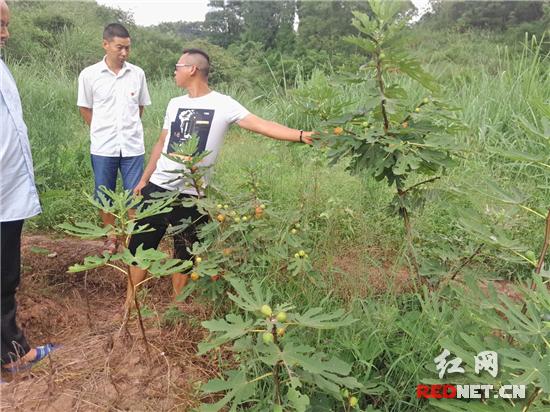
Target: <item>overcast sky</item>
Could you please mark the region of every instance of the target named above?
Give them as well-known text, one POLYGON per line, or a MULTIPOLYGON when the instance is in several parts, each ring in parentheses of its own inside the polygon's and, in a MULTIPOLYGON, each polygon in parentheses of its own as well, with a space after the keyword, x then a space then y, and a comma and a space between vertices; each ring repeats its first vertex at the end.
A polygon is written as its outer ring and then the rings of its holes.
POLYGON ((136 24, 146 26, 155 25, 161 22, 182 21, 203 21, 208 9, 207 5, 210 0, 108 0, 97 0, 97 3, 111 7, 119 8, 126 11, 132 11, 136 24))
MULTIPOLYGON (((100 4, 132 12, 135 20, 136 24, 144 26, 155 25, 161 22, 178 21, 203 21, 208 9, 207 5, 210 0, 96 0, 100 4)), ((426 7, 428 0, 412 0, 418 8, 422 9, 426 7)))

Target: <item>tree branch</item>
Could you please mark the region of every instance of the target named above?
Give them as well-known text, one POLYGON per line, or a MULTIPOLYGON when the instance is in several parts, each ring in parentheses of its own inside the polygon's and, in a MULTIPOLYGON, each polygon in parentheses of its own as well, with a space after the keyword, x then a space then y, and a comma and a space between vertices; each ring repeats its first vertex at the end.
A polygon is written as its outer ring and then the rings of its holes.
POLYGON ((540 274, 542 267, 544 263, 544 259, 549 247, 550 243, 550 208, 546 217, 546 224, 544 241, 543 246, 535 271, 535 273, 540 274))
POLYGON ((418 183, 406 189, 402 190, 402 193, 406 193, 418 186, 432 182, 441 178, 441 176, 437 176, 435 177, 434 177, 418 183))

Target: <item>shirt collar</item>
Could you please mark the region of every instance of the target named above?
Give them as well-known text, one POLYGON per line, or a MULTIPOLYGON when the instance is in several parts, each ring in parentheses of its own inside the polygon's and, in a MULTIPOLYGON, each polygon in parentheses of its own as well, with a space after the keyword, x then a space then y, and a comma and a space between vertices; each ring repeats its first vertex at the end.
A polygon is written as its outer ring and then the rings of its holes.
MULTIPOLYGON (((124 62, 122 67, 119 73, 118 72, 118 76, 122 75, 125 72, 131 70, 131 68, 129 64, 126 63, 128 62, 124 62)), ((101 71, 107 71, 111 72, 111 71, 107 65, 106 62, 106 57, 105 55, 100 63, 101 65, 101 71)))

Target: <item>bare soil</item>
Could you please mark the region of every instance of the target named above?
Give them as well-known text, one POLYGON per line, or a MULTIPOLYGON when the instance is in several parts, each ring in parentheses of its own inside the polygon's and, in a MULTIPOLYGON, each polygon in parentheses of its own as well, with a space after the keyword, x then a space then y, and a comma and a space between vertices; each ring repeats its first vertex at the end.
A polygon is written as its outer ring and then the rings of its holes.
MULTIPOLYGON (((208 357, 197 356, 197 344, 205 338, 205 331, 200 325, 200 321, 210 318, 211 310, 205 302, 194 303, 192 299, 177 305, 185 314, 176 324, 166 324, 159 315, 146 320, 147 337, 151 345, 151 360, 147 357, 135 317, 129 321, 128 331, 120 329, 126 285, 125 275, 109 268, 74 274, 66 273, 69 266, 83 260, 85 256, 100 253, 102 243, 95 241, 79 241, 67 238, 54 239, 43 235, 29 235, 23 237, 22 254, 22 281, 18 294, 18 319, 32 347, 48 342, 63 345, 48 358, 30 370, 13 375, 6 373, 2 374, 1 396, 0 406, 2 410, 21 411, 187 411, 197 404, 197 390, 199 383, 208 380, 218 372, 218 362, 208 357)), ((171 287, 169 279, 149 283, 146 302, 158 313, 163 313, 170 303, 171 287)))
POLYGON ((407 268, 393 264, 391 259, 384 255, 382 251, 374 249, 368 251, 355 249, 350 249, 341 253, 331 262, 326 262, 320 270, 326 274, 332 271, 332 289, 337 296, 346 302, 350 302, 355 298, 361 298, 388 293, 398 294, 413 290, 415 286, 415 281, 407 268), (371 257, 367 260, 365 256, 371 257))
MULTIPOLYGON (((373 248, 369 251, 352 249, 343 252, 331 262, 325 262, 323 266, 318 268, 322 272, 328 277, 332 279, 331 287, 335 294, 345 302, 350 302, 354 299, 386 294, 400 294, 413 291, 418 286, 413 274, 405 267, 395 263, 394 257, 388 255, 384 251, 373 248), (328 276, 330 272, 333 276, 328 276)), ((517 284, 510 280, 498 279, 489 280, 483 279, 478 282, 479 289, 488 296, 490 286, 494 288, 497 294, 504 295, 517 302, 523 301, 523 296, 519 289, 517 284)), ((463 281, 459 277, 451 282, 458 287, 464 287, 463 281)))

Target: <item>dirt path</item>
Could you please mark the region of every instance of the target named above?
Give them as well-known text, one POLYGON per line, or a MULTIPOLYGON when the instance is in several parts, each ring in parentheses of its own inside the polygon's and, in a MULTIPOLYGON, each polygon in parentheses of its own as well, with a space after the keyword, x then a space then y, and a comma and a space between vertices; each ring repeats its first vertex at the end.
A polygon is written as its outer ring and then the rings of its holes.
MULTIPOLYGON (((185 314, 175 325, 167 325, 159 315, 146 319, 147 334, 152 346, 152 360, 148 362, 135 320, 130 321, 129 335, 120 329, 123 297, 126 285, 125 276, 112 269, 93 270, 88 273, 70 274, 65 272, 70 265, 83 260, 84 256, 97 253, 102 243, 65 238, 53 239, 49 236, 33 235, 23 238, 23 276, 18 298, 19 323, 24 329, 32 346, 49 342, 63 345, 50 358, 31 370, 14 376, 3 374, 2 378, 10 383, 2 385, 0 406, 3 410, 26 411, 93 411, 97 410, 166 411, 186 411, 196 404, 198 382, 206 380, 217 372, 217 362, 196 355, 197 344, 204 338, 204 331, 200 326, 200 321, 210 318, 208 305, 190 302, 179 306, 185 314)), ((170 285, 168 279, 150 283, 146 299, 150 307, 162 314, 169 303, 170 285)))

